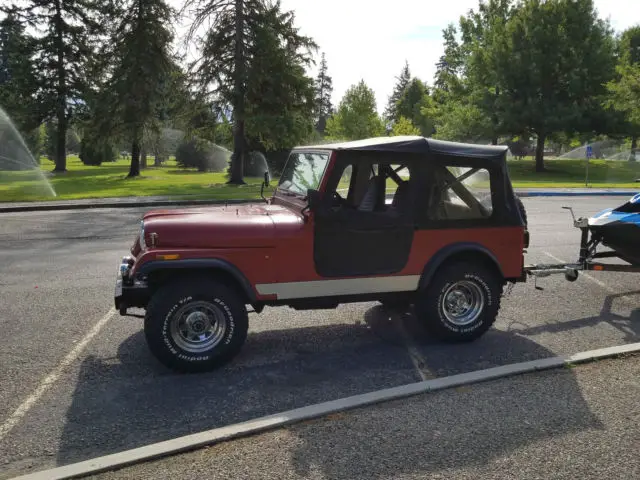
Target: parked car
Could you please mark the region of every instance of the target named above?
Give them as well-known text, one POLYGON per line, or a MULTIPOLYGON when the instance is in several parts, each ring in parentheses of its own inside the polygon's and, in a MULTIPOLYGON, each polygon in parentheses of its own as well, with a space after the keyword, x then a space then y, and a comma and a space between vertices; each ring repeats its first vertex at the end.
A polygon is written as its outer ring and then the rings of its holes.
POLYGON ((144 330, 151 352, 166 366, 184 372, 205 371, 224 365, 239 352, 248 334, 248 305, 258 314, 267 306, 286 306, 296 309, 329 309, 348 302, 379 301, 391 308, 411 308, 432 334, 445 341, 464 342, 476 339, 490 328, 497 317, 504 285, 523 280, 524 250, 529 244, 524 208, 513 192, 505 160, 508 147, 461 144, 416 137, 386 137, 338 144, 299 147, 292 150, 273 196, 248 204, 151 211, 144 216, 130 254, 123 259, 116 281, 115 306, 125 316, 129 307, 145 308, 144 330))

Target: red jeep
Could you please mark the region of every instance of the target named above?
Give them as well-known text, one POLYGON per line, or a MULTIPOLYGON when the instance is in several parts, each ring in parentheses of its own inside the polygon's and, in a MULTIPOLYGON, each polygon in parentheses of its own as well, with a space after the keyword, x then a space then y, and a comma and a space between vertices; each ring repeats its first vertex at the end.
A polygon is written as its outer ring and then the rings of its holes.
POLYGON ((287 306, 297 309, 328 309, 347 302, 379 301, 390 307, 414 307, 415 314, 432 334, 446 341, 471 341, 492 327, 499 309, 503 287, 508 282, 523 281, 524 249, 529 245, 525 211, 512 190, 505 159, 508 147, 460 144, 417 137, 386 137, 338 144, 293 149, 272 198, 247 204, 153 211, 145 214, 130 256, 124 258, 116 281, 115 306, 125 316, 128 307, 145 307, 144 331, 151 351, 165 366, 182 371, 206 371, 226 363, 239 352, 248 334, 248 304, 259 314, 265 306, 287 306))

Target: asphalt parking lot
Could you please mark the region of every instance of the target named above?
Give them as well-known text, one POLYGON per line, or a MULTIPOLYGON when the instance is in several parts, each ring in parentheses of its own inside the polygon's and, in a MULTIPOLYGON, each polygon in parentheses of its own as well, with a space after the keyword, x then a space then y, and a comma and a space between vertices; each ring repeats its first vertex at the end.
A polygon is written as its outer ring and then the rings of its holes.
MULTIPOLYGON (((527 360, 640 341, 640 289, 637 275, 596 273, 569 284, 560 276, 539 280, 542 290, 535 290, 533 282, 517 285, 504 301, 496 327, 474 344, 455 346, 438 344, 429 339, 410 314, 391 314, 375 303, 343 306, 335 310, 299 312, 285 308, 267 309, 260 315, 251 314, 250 335, 241 355, 229 366, 212 374, 180 375, 165 370, 147 351, 140 319, 110 315, 116 266, 133 241, 142 209, 101 210, 4 214, 0 218, 0 451, 0 478, 73 462, 309 404, 421 380, 527 360)), ((561 206, 573 205, 577 214, 591 214, 625 200, 617 197, 525 198, 532 238, 527 263, 575 260, 580 232, 572 227, 570 216, 561 206)))

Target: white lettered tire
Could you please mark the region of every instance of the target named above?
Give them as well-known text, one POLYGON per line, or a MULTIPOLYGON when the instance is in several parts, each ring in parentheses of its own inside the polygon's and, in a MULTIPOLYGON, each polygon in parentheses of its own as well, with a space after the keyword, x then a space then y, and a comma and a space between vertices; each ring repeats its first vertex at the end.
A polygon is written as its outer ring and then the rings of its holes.
POLYGON ((446 264, 437 270, 428 286, 415 304, 416 314, 430 334, 442 340, 450 342, 466 342, 474 340, 483 335, 494 324, 499 310, 504 282, 495 270, 481 262, 454 262, 446 264))
POLYGON ((227 363, 239 353, 246 339, 248 327, 248 317, 244 302, 238 292, 221 283, 205 278, 198 278, 189 280, 183 279, 168 283, 159 288, 152 297, 147 307, 144 324, 144 330, 147 343, 153 355, 163 364, 169 368, 186 373, 210 371, 227 363))

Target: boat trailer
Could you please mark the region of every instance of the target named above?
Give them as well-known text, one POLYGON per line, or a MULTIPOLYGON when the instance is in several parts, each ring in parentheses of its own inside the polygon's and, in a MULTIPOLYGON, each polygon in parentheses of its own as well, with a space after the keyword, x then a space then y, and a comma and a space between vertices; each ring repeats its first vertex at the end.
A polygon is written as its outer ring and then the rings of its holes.
POLYGON ((524 272, 527 276, 540 277, 545 277, 557 274, 564 274, 566 280, 572 282, 577 280, 580 271, 601 271, 631 273, 640 273, 640 265, 630 263, 623 259, 615 250, 609 251, 598 252, 597 249, 602 244, 603 240, 602 236, 593 232, 590 228, 589 219, 581 217, 576 219, 572 207, 561 207, 570 211, 573 219, 573 226, 581 230, 581 237, 579 255, 578 261, 574 263, 554 264, 537 264, 524 266, 524 272), (597 261, 606 258, 614 258, 623 260, 628 263, 622 264, 602 263, 597 261))

